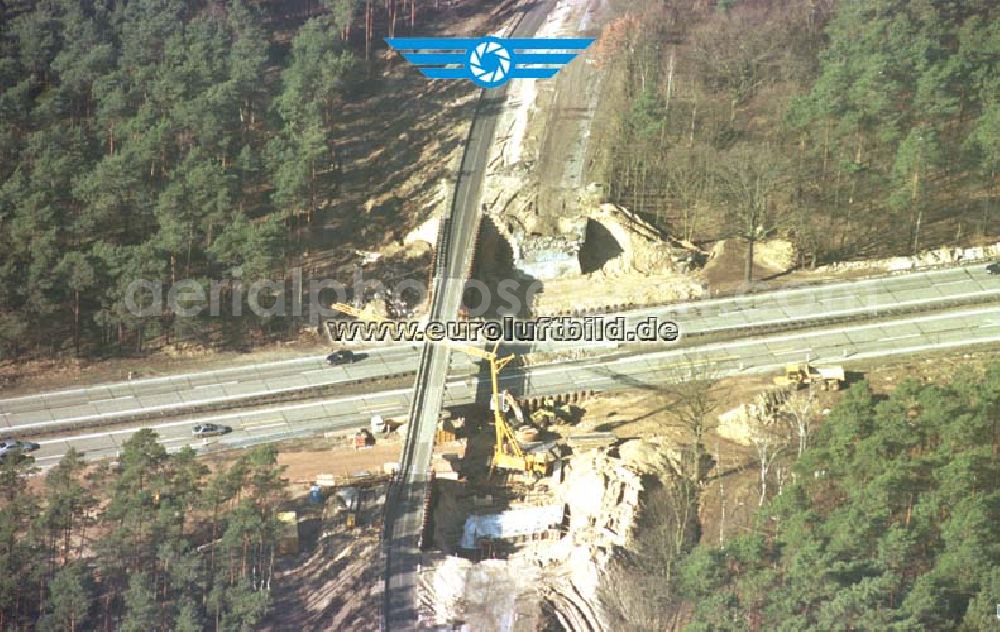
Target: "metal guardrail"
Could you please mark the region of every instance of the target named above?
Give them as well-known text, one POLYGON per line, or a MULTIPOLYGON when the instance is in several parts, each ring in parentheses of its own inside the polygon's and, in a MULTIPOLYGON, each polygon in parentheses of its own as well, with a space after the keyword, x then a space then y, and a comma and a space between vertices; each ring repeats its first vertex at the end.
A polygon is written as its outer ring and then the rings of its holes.
MULTIPOLYGON (((413 465, 413 457, 420 432, 418 425, 420 413, 424 410, 429 369, 432 362, 433 346, 425 343, 422 347, 414 384, 414 395, 411 401, 406 434, 401 448, 400 465, 397 475, 387 490, 383 518, 383 535, 380 550, 383 563, 384 594, 381 606, 380 627, 384 630, 388 628, 387 618, 390 610, 392 566, 393 560, 392 551, 395 529, 398 517, 396 513, 404 489, 411 484, 410 478, 413 465)), ((449 212, 439 227, 434 265, 435 274, 432 281, 431 316, 436 319, 441 312, 440 299, 446 275, 453 223, 449 212)), ((469 129, 466 141, 468 147, 474 123, 469 129)), ((483 97, 481 92, 480 103, 483 97)))

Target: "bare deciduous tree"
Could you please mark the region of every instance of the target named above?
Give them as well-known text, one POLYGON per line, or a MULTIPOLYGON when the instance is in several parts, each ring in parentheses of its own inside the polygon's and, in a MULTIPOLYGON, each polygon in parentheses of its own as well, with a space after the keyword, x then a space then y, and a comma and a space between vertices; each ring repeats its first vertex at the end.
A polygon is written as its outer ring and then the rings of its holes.
POLYGON ((705 211, 709 210, 712 187, 712 171, 708 166, 714 159, 715 152, 707 150, 703 147, 688 149, 680 149, 671 153, 671 167, 668 174, 668 190, 671 197, 679 207, 681 224, 681 237, 686 240, 692 240, 705 211))
POLYGON ((793 391, 785 402, 785 408, 790 414, 792 423, 798 439, 797 458, 801 456, 807 444, 815 414, 816 401, 814 389, 811 387, 805 391, 793 391))
POLYGON ((635 550, 623 550, 610 562, 608 572, 609 580, 602 583, 601 600, 609 619, 610 629, 638 630, 651 632, 674 629, 679 609, 673 586, 674 567, 686 551, 697 542, 697 489, 693 482, 684 476, 666 477, 660 486, 653 486, 645 492, 642 507, 642 516, 637 533, 635 550))
POLYGON ((692 53, 696 62, 700 79, 710 91, 728 94, 730 102, 730 123, 736 119, 736 108, 749 100, 765 83, 775 80, 779 75, 775 67, 780 58, 781 48, 780 38, 774 36, 774 27, 768 27, 772 21, 765 10, 747 7, 727 12, 700 25, 692 34, 692 53))
POLYGON ((719 401, 719 388, 709 365, 706 361, 697 368, 692 368, 683 381, 670 387, 669 392, 674 398, 669 410, 672 425, 684 429, 689 436, 692 448, 690 471, 685 473, 699 486, 704 482, 706 471, 703 463, 706 454, 704 440, 707 432, 717 426, 719 420, 711 413, 719 401))
POLYGON ((719 167, 719 194, 726 207, 732 229, 747 245, 745 265, 745 280, 748 285, 753 279, 754 248, 757 241, 771 233, 782 224, 782 219, 776 199, 784 179, 784 159, 771 152, 752 151, 748 148, 738 148, 730 152, 719 167))
POLYGON ((761 407, 753 407, 751 423, 752 430, 750 440, 757 452, 760 471, 760 492, 759 505, 763 505, 767 495, 767 488, 770 469, 779 455, 783 453, 789 442, 789 436, 773 414, 761 407))

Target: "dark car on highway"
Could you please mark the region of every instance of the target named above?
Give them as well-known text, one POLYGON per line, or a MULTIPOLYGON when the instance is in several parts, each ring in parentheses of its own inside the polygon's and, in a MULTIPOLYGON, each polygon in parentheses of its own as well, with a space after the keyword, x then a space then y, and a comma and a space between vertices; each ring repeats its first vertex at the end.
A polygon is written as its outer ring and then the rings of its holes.
POLYGON ((992 275, 1000 275, 1000 262, 996 262, 991 264, 987 266, 987 272, 992 275))
POLYGON ((331 366, 352 364, 362 358, 350 350, 342 349, 330 354, 326 358, 327 364, 331 366))
POLYGON ((192 430, 194 437, 203 437, 218 436, 226 434, 232 431, 231 427, 210 423, 196 424, 192 430))

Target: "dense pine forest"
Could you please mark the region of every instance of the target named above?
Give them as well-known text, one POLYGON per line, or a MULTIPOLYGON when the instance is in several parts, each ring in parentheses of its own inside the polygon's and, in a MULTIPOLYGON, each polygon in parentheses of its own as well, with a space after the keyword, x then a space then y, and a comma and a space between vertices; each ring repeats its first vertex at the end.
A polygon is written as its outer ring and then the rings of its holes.
MULTIPOLYGON (((336 125, 345 103, 386 85, 372 45, 415 12, 419 32, 453 19, 440 2, 348 0, 285 2, 202 0, 43 0, 0 3, 0 357, 132 353, 218 328, 228 328, 223 345, 288 334, 285 319, 235 312, 223 295, 224 318, 208 321, 179 317, 169 309, 140 313, 128 308, 128 288, 137 278, 169 285, 188 278, 209 291, 210 282, 285 278, 308 246, 298 238, 336 196, 346 161, 338 153, 336 125)), ((777 235, 794 240, 802 266, 846 258, 887 255, 996 237, 1000 216, 1000 8, 990 0, 839 2, 835 0, 721 0, 714 2, 647 1, 611 3, 619 13, 593 50, 607 72, 591 145, 590 178, 603 184, 610 199, 633 208, 675 235, 699 241, 739 236, 748 242, 777 235)))
POLYGON ((828 416, 811 443, 793 465, 793 481, 761 508, 752 529, 720 546, 701 545, 688 556, 678 572, 678 585, 695 610, 687 630, 960 630, 969 632, 994 629, 1000 594, 1000 545, 997 538, 1000 506, 1000 365, 994 364, 981 375, 971 370, 959 372, 949 384, 926 384, 911 379, 899 384, 889 397, 874 397, 866 383, 856 384, 828 416))
POLYGON ((0 288, 0 357, 36 350, 140 348, 151 335, 183 335, 185 323, 166 312, 138 319, 125 305, 125 288, 135 279, 158 281, 225 279, 240 275, 245 279, 283 278, 291 231, 304 224, 335 193, 337 158, 331 126, 338 104, 367 73, 363 55, 343 37, 355 32, 364 3, 342 0, 319 3, 47 0, 0 4, 0 288))
POLYGON ((73 449, 44 476, 43 484, 31 479, 32 460, 3 459, 0 468, 0 629, 153 631, 252 630, 269 609, 277 542, 282 532, 276 511, 287 497, 273 446, 252 449, 230 466, 210 472, 189 447, 169 455, 151 430, 141 430, 124 442, 117 465, 88 466, 73 449))

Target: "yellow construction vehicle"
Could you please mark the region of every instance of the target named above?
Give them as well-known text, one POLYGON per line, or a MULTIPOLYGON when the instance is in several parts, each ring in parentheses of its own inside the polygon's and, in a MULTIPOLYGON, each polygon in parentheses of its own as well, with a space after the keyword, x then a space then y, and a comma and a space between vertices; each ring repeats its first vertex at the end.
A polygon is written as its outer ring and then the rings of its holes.
POLYGON ((820 390, 838 391, 845 380, 845 372, 842 366, 817 367, 807 363, 790 363, 785 366, 784 375, 774 376, 774 384, 784 387, 798 388, 804 385, 808 386, 817 385, 820 390))
MULTIPOLYGON (((452 348, 487 361, 489 365, 491 381, 491 408, 494 416, 495 436, 494 454, 491 467, 519 471, 537 476, 547 475, 551 471, 552 459, 548 453, 539 454, 525 453, 511 428, 504 417, 504 408, 513 407, 515 417, 523 423, 523 416, 512 396, 499 390, 499 372, 513 360, 513 356, 498 357, 499 341, 495 343, 492 351, 444 340, 443 343, 452 348)), ((361 319, 374 320, 383 320, 364 311, 342 303, 331 304, 332 309, 361 319)))
POLYGON ((504 392, 502 396, 499 387, 499 372, 513 360, 513 356, 498 357, 496 352, 500 342, 496 342, 492 351, 461 345, 450 345, 474 356, 485 359, 489 363, 491 380, 491 407, 494 415, 495 437, 494 453, 492 467, 509 470, 515 470, 538 476, 546 476, 551 470, 551 458, 547 453, 539 454, 525 453, 511 428, 504 417, 504 407, 511 407, 516 418, 523 422, 523 416, 517 404, 509 394, 504 392))
POLYGON ((530 414, 530 418, 533 423, 540 428, 545 428, 552 424, 559 423, 574 423, 576 416, 573 406, 568 403, 557 404, 553 397, 546 397, 541 403, 540 407, 530 414))
POLYGON ((358 320, 371 321, 382 321, 387 320, 370 310, 360 309, 344 303, 335 303, 330 306, 334 310, 353 317, 358 320))
POLYGON ((546 397, 542 402, 540 407, 536 410, 532 412, 530 416, 533 423, 543 428, 557 421, 557 413, 554 399, 550 397, 546 397))

